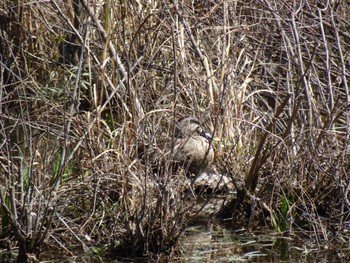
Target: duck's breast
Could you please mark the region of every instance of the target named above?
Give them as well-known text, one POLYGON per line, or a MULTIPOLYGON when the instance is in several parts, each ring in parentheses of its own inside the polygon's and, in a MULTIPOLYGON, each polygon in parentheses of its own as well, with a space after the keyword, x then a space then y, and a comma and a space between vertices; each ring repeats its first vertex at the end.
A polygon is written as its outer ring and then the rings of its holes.
POLYGON ((175 144, 174 155, 175 160, 182 162, 190 162, 190 166, 207 166, 212 162, 214 157, 214 153, 212 147, 209 148, 210 145, 207 139, 201 136, 193 136, 187 139, 177 139, 175 144))

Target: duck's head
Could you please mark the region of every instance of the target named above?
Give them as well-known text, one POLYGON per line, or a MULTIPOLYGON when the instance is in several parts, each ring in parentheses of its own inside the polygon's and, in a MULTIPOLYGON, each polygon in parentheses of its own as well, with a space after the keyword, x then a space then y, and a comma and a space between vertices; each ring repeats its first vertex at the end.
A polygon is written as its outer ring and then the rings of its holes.
POLYGON ((210 142, 213 138, 213 134, 203 129, 203 128, 198 120, 198 119, 188 116, 181 118, 176 125, 175 130, 175 136, 178 138, 182 138, 194 136, 201 136, 205 138, 210 142))

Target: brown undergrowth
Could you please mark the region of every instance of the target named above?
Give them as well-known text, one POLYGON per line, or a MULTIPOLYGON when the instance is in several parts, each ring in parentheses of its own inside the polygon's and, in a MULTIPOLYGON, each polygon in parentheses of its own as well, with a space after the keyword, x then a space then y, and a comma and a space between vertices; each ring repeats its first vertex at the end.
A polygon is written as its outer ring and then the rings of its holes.
POLYGON ((349 5, 344 1, 322 1, 292 2, 276 0, 244 1, 121 1, 84 0, 33 2, 4 0, 0 5, 0 156, 1 249, 11 250, 18 248, 18 262, 35 261, 43 249, 58 249, 72 255, 77 244, 86 252, 99 256, 107 243, 115 255, 175 255, 179 252, 177 242, 186 227, 196 221, 196 195, 188 181, 184 170, 175 170, 165 155, 156 165, 145 153, 151 148, 162 150, 160 140, 173 138, 175 121, 182 116, 194 115, 214 132, 216 157, 213 168, 229 177, 236 186, 237 194, 229 199, 215 216, 236 228, 270 226, 279 231, 293 234, 301 230, 320 244, 336 240, 344 244, 349 240, 343 234, 349 224, 349 95, 348 84, 350 60, 349 5))

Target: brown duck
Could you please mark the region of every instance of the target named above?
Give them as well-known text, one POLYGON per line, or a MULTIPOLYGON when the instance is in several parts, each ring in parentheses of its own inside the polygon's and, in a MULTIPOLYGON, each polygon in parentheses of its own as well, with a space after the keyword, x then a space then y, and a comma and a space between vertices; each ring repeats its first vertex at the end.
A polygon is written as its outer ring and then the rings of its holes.
POLYGON ((151 163, 155 171, 161 171, 166 168, 166 164, 173 163, 175 164, 174 168, 180 166, 190 173, 194 174, 198 174, 211 164, 214 158, 214 152, 211 143, 213 136, 212 134, 204 130, 199 121, 195 118, 187 116, 177 122, 175 128, 175 137, 173 140, 169 137, 165 139, 163 138, 159 140, 157 144, 150 147, 148 146, 145 152, 139 149, 140 153, 144 162, 148 159, 151 163))
POLYGON ((209 132, 205 131, 198 120, 192 117, 187 116, 179 120, 175 128, 175 141, 173 150, 172 155, 175 161, 180 162, 188 171, 192 173, 197 174, 204 169, 213 162, 214 157, 214 153, 213 149, 211 145, 211 140, 213 139, 213 135, 209 132))

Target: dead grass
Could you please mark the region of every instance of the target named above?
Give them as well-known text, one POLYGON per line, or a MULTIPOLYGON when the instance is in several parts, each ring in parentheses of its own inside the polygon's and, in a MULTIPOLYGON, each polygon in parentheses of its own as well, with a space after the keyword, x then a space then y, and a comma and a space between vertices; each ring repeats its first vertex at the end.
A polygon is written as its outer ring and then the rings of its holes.
POLYGON ((177 252, 177 239, 193 219, 192 209, 195 204, 193 193, 183 191, 187 187, 184 173, 172 174, 171 164, 165 161, 160 172, 155 174, 151 163, 137 158, 142 147, 159 147, 160 138, 173 136, 174 122, 181 116, 194 114, 221 140, 214 145, 216 152, 215 168, 231 177, 238 188, 238 195, 223 208, 219 216, 232 219, 232 226, 239 227, 269 225, 279 230, 292 232, 298 229, 310 229, 309 236, 320 242, 341 239, 345 223, 349 221, 349 92, 348 85, 350 59, 349 6, 343 1, 318 2, 294 3, 279 0, 245 1, 144 1, 119 3, 79 0, 23 3, 6 0, 0 4, 0 113, 1 239, 1 247, 19 247, 22 260, 32 253, 37 255, 45 244, 63 248, 69 254, 74 254, 65 244, 79 244, 88 251, 95 245, 107 243, 126 254, 145 255, 177 252))

